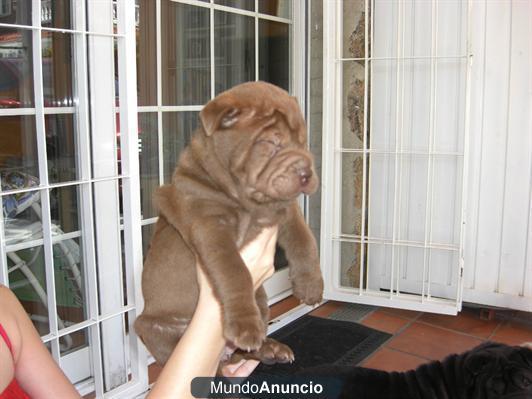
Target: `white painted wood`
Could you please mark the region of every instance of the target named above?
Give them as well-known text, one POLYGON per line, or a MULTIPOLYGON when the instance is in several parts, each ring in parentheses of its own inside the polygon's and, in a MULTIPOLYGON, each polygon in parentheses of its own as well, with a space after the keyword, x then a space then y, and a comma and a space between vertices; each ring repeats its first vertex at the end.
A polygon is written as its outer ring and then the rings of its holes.
POLYGON ((474 58, 472 79, 471 146, 470 179, 465 256, 466 286, 463 300, 479 303, 532 311, 532 236, 531 232, 532 140, 531 112, 532 106, 531 82, 532 32, 532 3, 522 0, 504 1, 473 2, 472 28, 474 33, 472 43, 474 58))
MULTIPOLYGON (((107 37, 88 37, 91 104, 91 128, 93 177, 98 177, 117 175, 117 148, 115 102, 114 39, 107 37)), ((97 255, 100 314, 109 313, 121 307, 124 303, 120 237, 119 192, 118 181, 108 181, 93 184, 94 210, 97 255)), ((125 330, 124 321, 120 316, 102 323, 95 335, 100 334, 104 387, 96 386, 96 393, 101 394, 127 382, 127 366, 125 360, 125 330)), ((90 30, 108 33, 113 32, 112 0, 88 2, 88 26, 90 30)))

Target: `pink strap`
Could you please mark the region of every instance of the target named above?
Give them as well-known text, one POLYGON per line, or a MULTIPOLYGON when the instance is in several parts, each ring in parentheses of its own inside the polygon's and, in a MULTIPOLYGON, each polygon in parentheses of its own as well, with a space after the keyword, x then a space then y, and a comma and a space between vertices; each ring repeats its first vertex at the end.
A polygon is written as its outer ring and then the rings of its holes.
POLYGON ((0 335, 3 339, 12 354, 13 354, 12 346, 7 334, 1 324, 0 325, 0 335))

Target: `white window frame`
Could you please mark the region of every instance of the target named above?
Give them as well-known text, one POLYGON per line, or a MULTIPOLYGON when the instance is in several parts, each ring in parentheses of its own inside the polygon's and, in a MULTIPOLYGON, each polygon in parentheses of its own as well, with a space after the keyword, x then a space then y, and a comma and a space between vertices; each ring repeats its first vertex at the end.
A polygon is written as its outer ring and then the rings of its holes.
MULTIPOLYGON (((114 3, 110 0, 95 2, 72 0, 72 29, 41 27, 41 0, 32 0, 32 18, 32 25, 0 24, 6 27, 32 31, 33 76, 23 77, 34 80, 34 108, 0 109, 0 116, 21 115, 35 115, 39 173, 39 186, 0 193, 0 206, 2 196, 29 191, 40 191, 41 197, 43 238, 24 244, 28 246, 43 245, 46 277, 46 306, 49 310, 50 333, 41 338, 50 345, 52 355, 71 380, 88 379, 75 385, 81 395, 95 391, 97 397, 131 397, 145 391, 148 385, 146 353, 134 333, 133 322, 142 303, 140 284, 142 264, 140 221, 140 195, 138 165, 136 86, 135 11, 134 0, 118 0, 117 5, 117 33, 113 32, 112 15, 114 3), (58 325, 52 245, 62 237, 53 236, 50 213, 50 189, 78 185, 80 189, 79 215, 82 227, 79 232, 63 235, 63 239, 83 236, 83 259, 85 275, 87 317, 83 322, 64 328, 58 325), (97 122, 101 112, 96 110, 97 104, 89 104, 89 91, 96 97, 97 86, 89 89, 88 70, 98 65, 87 63, 87 38, 105 38, 112 44, 116 39, 118 54, 121 142, 121 175, 116 169, 115 115, 113 108, 109 125, 98 127, 107 129, 107 143, 111 140, 112 157, 108 161, 115 166, 107 169, 95 177, 92 172, 89 125, 89 111, 96 111, 92 122, 97 122), (74 107, 45 108, 42 77, 42 31, 57 32, 71 35, 73 47, 73 82, 77 102, 74 107), (78 179, 72 182, 50 183, 48 177, 44 115, 62 113, 76 115, 75 136, 77 141, 78 179), (103 255, 101 245, 106 242, 106 229, 96 227, 105 222, 98 210, 104 208, 96 193, 93 204, 94 185, 111 186, 117 191, 118 181, 122 181, 125 277, 122 273, 120 234, 120 222, 118 218, 118 191, 112 215, 116 216, 114 236, 107 251, 113 258, 112 280, 104 272, 101 258, 99 275, 96 267, 97 257, 103 255), (64 356, 60 355, 59 338, 80 330, 88 331, 89 345, 64 356), (100 31, 98 26, 86 27, 85 3, 90 7, 89 12, 102 11, 109 19, 94 18, 91 22, 103 20, 109 24, 100 31), (124 279, 126 283, 128 303, 123 306, 122 287, 124 279), (130 335, 125 336, 124 317, 127 313, 130 335), (102 298, 105 302, 105 308, 98 305, 102 298), (99 240, 100 246, 95 248, 95 239, 99 240)), ((0 282, 5 284, 9 281, 2 211, 0 214, 0 282)), ((110 69, 102 72, 114 81, 113 46, 99 61, 110 69)), ((114 108, 114 83, 111 89, 111 101, 114 108)), ((99 143, 96 139, 94 151, 106 150, 98 147, 99 143)), ((90 58, 100 48, 91 48, 90 58)))

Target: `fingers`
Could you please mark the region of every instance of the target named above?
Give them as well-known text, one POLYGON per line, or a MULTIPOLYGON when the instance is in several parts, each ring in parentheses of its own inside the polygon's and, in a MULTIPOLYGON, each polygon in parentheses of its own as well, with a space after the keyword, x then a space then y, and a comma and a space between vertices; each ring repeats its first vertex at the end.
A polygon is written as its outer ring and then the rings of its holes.
POLYGON ((245 360, 243 359, 237 363, 227 365, 222 368, 222 374, 226 377, 248 377, 258 365, 260 361, 254 360, 245 360))

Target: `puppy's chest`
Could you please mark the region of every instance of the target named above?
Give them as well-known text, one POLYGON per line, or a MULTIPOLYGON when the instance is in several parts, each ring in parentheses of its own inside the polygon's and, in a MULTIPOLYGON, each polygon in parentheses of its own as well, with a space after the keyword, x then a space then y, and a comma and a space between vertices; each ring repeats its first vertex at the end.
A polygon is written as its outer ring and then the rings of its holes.
POLYGON ((272 226, 279 223, 279 216, 275 213, 257 212, 239 211, 237 214, 237 247, 240 248, 245 244, 253 239, 261 232, 263 228, 272 226))

